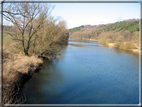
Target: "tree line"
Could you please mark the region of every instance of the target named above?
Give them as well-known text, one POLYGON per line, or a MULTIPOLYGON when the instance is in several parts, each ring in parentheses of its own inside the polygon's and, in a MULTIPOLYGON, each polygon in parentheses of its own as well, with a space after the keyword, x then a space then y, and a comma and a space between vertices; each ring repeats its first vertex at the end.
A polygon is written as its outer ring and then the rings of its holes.
POLYGON ((78 27, 76 27, 69 29, 69 32, 73 32, 80 31, 82 27, 83 28, 86 26, 82 25, 78 27))

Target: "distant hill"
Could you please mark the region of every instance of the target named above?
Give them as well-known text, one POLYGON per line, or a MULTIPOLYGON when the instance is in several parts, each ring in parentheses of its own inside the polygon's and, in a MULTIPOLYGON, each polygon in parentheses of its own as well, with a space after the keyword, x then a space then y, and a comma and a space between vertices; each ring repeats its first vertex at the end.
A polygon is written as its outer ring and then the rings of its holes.
POLYGON ((103 29, 99 29, 97 32, 107 31, 111 31, 115 30, 119 31, 123 30, 127 30, 132 33, 136 31, 139 31, 139 22, 140 21, 136 20, 132 19, 134 20, 127 20, 119 22, 113 23, 114 24, 110 24, 104 28, 103 29))
POLYGON ((101 24, 103 25, 93 25, 95 26, 87 25, 82 25, 78 27, 76 27, 69 29, 69 32, 72 33, 77 31, 81 31, 90 32, 95 31, 102 28, 106 27, 108 25, 101 24))
POLYGON ((96 40, 101 43, 107 45, 110 43, 116 44, 115 45, 114 47, 122 49, 138 49, 139 47, 139 20, 137 19, 129 19, 127 20, 126 20, 114 23, 98 25, 88 26, 81 26, 70 29, 69 30, 70 34, 70 38, 83 39, 92 39, 96 40))
POLYGON ((83 35, 81 36, 83 37, 79 36, 79 37, 83 38, 88 38, 88 37, 92 39, 95 39, 93 38, 97 39, 98 38, 94 35, 99 34, 102 32, 115 31, 117 32, 126 30, 131 33, 136 32, 134 31, 139 31, 139 20, 137 19, 129 19, 127 20, 126 20, 114 23, 106 24, 96 25, 90 26, 92 25, 82 26, 84 25, 77 27, 75 27, 71 29, 69 29, 70 35, 70 37, 78 38, 76 34, 76 33, 79 34, 85 34, 83 35), (85 36, 86 34, 86 37, 85 36))
POLYGON ((69 29, 69 32, 73 32, 80 31, 82 27, 83 29, 84 27, 84 25, 80 25, 82 26, 76 27, 69 29))

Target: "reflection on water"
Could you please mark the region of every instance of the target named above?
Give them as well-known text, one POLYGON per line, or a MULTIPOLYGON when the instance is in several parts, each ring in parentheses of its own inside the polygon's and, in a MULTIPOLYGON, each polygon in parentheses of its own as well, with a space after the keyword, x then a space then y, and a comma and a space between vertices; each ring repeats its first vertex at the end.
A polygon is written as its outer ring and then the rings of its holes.
POLYGON ((136 56, 138 56, 138 53, 130 51, 131 50, 125 50, 114 48, 113 49, 114 51, 118 53, 123 53, 130 54, 136 56))
POLYGON ((98 42, 85 40, 85 42, 82 40, 71 39, 67 48, 63 51, 64 55, 60 58, 54 59, 51 61, 45 60, 42 70, 35 75, 29 82, 25 84, 20 94, 26 93, 27 101, 24 103, 31 104, 88 104, 139 104, 139 58, 138 54, 135 54, 129 51, 120 50, 112 48, 107 47, 100 44, 98 42))
POLYGON ((56 66, 56 62, 55 64, 54 60, 50 61, 49 60, 45 60, 44 63, 42 70, 37 74, 33 77, 32 78, 29 82, 25 84, 24 89, 20 90, 23 92, 21 93, 20 94, 21 97, 22 93, 26 93, 28 98, 26 99, 28 99, 26 103, 28 103, 32 102, 33 99, 32 98, 34 97, 35 102, 41 103, 44 102, 44 104, 47 100, 47 99, 51 99, 51 97, 49 98, 50 94, 55 95, 53 94, 58 95, 58 94, 60 90, 60 88, 59 90, 56 84, 54 87, 54 84, 60 82, 58 83, 62 82, 62 73, 56 66), (51 92, 49 93, 46 92, 51 92), (29 90, 30 89, 32 90, 29 90))

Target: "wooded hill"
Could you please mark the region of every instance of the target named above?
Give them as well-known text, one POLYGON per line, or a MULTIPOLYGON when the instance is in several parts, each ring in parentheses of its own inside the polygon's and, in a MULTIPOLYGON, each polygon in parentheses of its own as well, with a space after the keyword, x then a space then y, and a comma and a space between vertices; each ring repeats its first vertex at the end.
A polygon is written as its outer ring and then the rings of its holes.
POLYGON ((115 48, 126 49, 126 50, 133 49, 138 49, 139 47, 139 20, 137 19, 130 19, 128 20, 122 21, 110 24, 94 26, 84 26, 83 29, 80 25, 80 27, 76 27, 72 29, 69 29, 70 33, 70 38, 85 39, 92 39, 96 40, 101 43, 105 45, 109 45, 109 43, 113 43, 115 48), (77 28, 80 28, 80 30, 75 29, 77 28))
POLYGON ((82 31, 89 32, 96 31, 97 30, 105 27, 108 26, 103 24, 101 25, 97 25, 99 26, 95 25, 94 26, 88 25, 82 25, 78 27, 75 27, 71 29, 69 29, 69 32, 72 33, 78 31, 84 32, 82 31))

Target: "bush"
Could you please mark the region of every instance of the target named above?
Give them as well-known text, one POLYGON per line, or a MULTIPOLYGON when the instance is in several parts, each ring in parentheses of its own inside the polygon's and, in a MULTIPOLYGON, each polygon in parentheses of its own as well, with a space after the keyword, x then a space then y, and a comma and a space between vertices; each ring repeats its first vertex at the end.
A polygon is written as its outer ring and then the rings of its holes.
POLYGON ((120 49, 130 50, 131 49, 135 49, 136 48, 134 44, 130 42, 129 42, 125 43, 125 44, 120 46, 120 49))
POLYGON ((117 43, 122 44, 124 41, 124 37, 122 36, 118 36, 115 41, 116 43, 119 42, 117 43))
POLYGON ((116 43, 115 43, 114 47, 117 48, 119 48, 121 44, 118 42, 116 43))
POLYGON ((133 33, 131 38, 132 42, 136 44, 138 47, 139 45, 139 31, 137 31, 133 33))
POLYGON ((99 43, 104 44, 102 45, 106 45, 106 40, 105 39, 101 39, 100 41, 99 39, 99 43))

